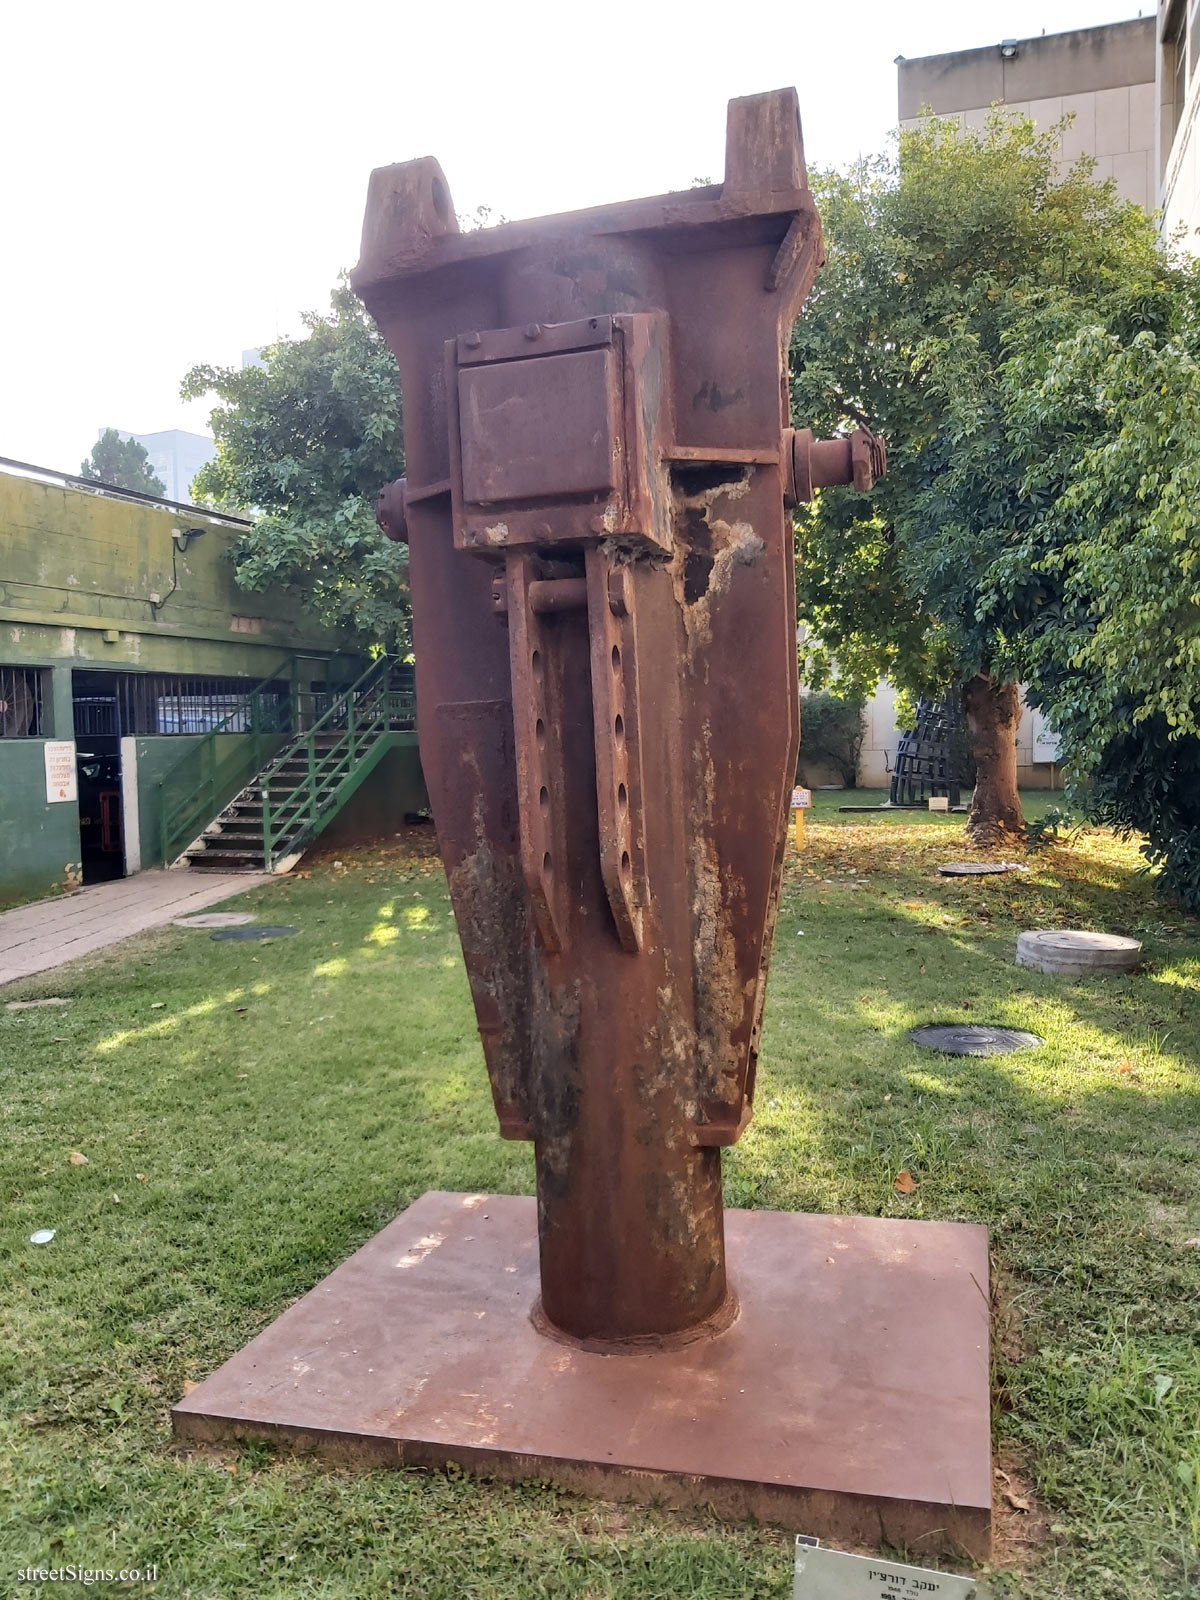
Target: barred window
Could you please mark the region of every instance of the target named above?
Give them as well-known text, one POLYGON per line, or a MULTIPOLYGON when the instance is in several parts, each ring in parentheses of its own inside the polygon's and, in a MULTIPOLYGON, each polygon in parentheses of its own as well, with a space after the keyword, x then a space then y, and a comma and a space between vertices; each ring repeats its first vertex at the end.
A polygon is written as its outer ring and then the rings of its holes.
POLYGON ((0 738, 43 737, 43 673, 40 669, 0 666, 0 738))
MULTIPOLYGON (((148 673, 74 672, 74 722, 76 735, 150 736, 206 733, 220 727, 224 732, 249 732, 252 713, 241 703, 256 685, 253 680, 148 673)), ((281 682, 265 687, 259 702, 260 727, 268 731, 287 731, 290 717, 289 685, 281 682)))

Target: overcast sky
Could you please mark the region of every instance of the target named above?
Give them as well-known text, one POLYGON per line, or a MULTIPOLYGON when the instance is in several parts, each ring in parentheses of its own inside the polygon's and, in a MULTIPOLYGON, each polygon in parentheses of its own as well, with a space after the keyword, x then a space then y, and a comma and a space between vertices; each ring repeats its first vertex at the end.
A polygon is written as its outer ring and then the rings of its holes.
POLYGON ((238 364, 241 350, 297 331, 300 310, 325 308, 338 271, 355 263, 368 173, 375 166, 432 153, 440 159, 460 215, 484 205, 512 219, 660 192, 722 175, 726 99, 793 83, 798 87, 809 164, 838 166, 884 146, 896 119, 896 55, 912 57, 1135 17, 1138 5, 1092 0, 1010 0, 973 6, 954 0, 691 4, 606 0, 601 4, 368 3, 364 0, 207 0, 203 5, 128 0, 121 6, 44 1, 6 8, 0 124, 0 288, 4 314, 0 364, 0 455, 75 472, 103 424, 143 432, 179 427, 207 432, 207 406, 178 400, 179 379, 192 363, 238 364))

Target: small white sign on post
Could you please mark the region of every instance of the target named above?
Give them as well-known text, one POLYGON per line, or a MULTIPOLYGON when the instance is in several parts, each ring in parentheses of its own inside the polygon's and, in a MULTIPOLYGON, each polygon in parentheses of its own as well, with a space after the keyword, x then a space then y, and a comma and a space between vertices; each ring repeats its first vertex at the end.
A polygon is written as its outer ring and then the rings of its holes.
POLYGON ((808 788, 797 787, 792 790, 791 808, 795 810, 811 808, 811 792, 808 788))
POLYGON ((47 803, 72 802, 77 801, 76 758, 76 747, 74 741, 58 741, 52 740, 45 743, 44 752, 47 803))
POLYGON ((986 1600, 985 1592, 971 1578, 828 1549, 797 1539, 793 1600, 986 1600))
POLYGON ((1035 763, 1058 764, 1061 756, 1059 736, 1046 720, 1040 711, 1034 713, 1032 758, 1035 763))

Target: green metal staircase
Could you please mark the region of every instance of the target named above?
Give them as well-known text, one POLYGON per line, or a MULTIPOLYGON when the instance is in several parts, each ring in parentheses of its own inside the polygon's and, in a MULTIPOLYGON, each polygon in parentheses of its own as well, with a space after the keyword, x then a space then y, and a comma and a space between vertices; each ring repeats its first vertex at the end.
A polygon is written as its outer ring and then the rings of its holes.
MULTIPOLYGON (((415 702, 411 671, 387 657, 373 663, 346 691, 336 695, 305 730, 292 732, 264 729, 249 749, 261 751, 264 741, 273 745, 269 758, 231 793, 230 771, 171 803, 169 779, 177 790, 186 785, 186 761, 204 766, 203 750, 192 755, 164 780, 161 813, 163 862, 200 871, 287 872, 395 744, 395 734, 415 727, 415 702)), ((261 719, 247 710, 237 727, 256 734, 261 719)), ((206 765, 215 775, 221 771, 215 749, 206 765)), ((247 700, 262 699, 262 685, 247 700)))

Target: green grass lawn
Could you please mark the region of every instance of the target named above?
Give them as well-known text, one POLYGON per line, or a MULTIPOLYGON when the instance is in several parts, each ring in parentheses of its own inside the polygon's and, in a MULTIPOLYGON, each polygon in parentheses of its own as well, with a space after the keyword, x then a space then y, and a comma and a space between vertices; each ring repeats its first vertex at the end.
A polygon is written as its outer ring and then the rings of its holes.
MULTIPOLYGON (((204 1600, 377 1597, 782 1600, 790 1593, 790 1536, 778 1530, 582 1500, 543 1486, 486 1485, 451 1473, 334 1471, 257 1447, 186 1454, 171 1445, 168 1406, 428 1187, 531 1192, 529 1148, 498 1139, 441 868, 397 845, 252 891, 246 902, 299 934, 258 947, 169 928, 4 991, 3 998, 72 995, 70 1006, 0 1013, 4 1259, 0 1315, 0 1594, 16 1593, 22 1566, 158 1566, 157 1594, 204 1600), (50 1246, 26 1242, 42 1226, 58 1229, 50 1246)), ((1200 1074, 1200 924, 1156 900, 1133 847, 1096 832, 1032 858, 1030 873, 974 882, 937 879, 936 862, 965 854, 961 818, 839 816, 835 807, 859 796, 818 795, 803 856, 790 862, 772 975, 755 1120, 724 1168, 730 1204, 979 1221, 990 1227, 996 1280, 995 1415, 1001 1531, 992 1594, 1040 1600, 1184 1600, 1200 1584, 1200 1249, 1200 1074), (1018 929, 1059 924, 1133 931, 1146 942, 1146 972, 1106 981, 1062 981, 1017 969, 1010 958, 1018 929), (987 1020, 1034 1030, 1048 1041, 1038 1053, 971 1061, 932 1056, 906 1043, 906 1028, 933 1019, 987 1020), (905 1167, 918 1182, 906 1198, 893 1185, 905 1167)))

